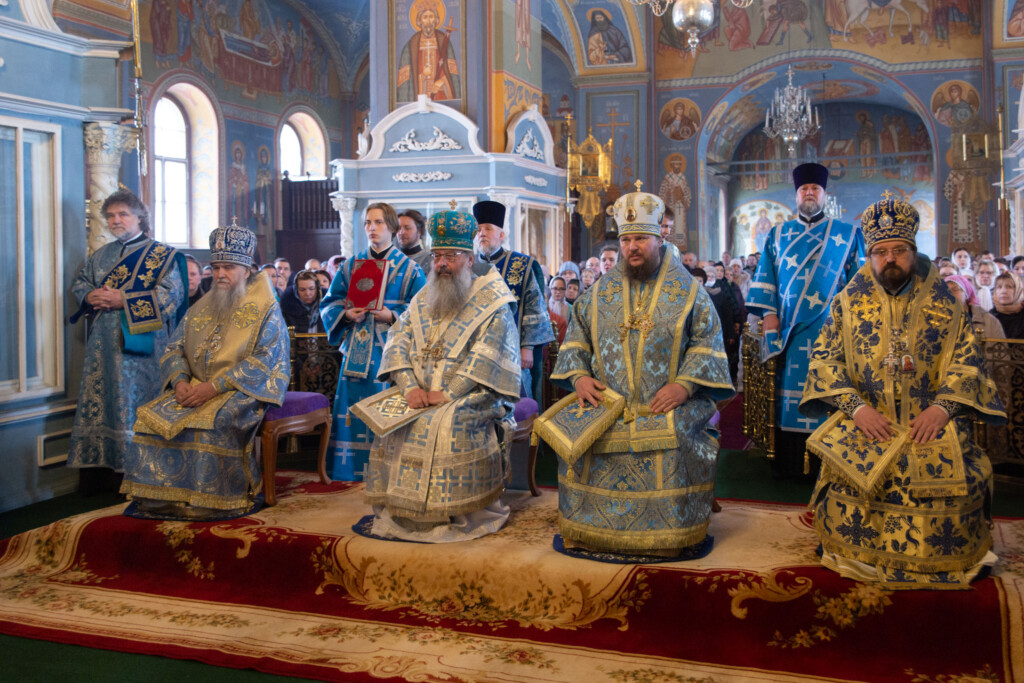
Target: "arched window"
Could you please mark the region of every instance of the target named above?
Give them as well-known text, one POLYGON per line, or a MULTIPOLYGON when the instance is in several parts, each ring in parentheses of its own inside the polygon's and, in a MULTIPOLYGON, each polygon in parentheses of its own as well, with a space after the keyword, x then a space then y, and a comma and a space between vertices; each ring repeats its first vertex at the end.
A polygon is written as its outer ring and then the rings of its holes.
POLYGON ((280 150, 281 173, 287 172, 293 179, 303 175, 303 158, 301 141, 292 123, 285 123, 281 131, 279 144, 280 150))
POLYGON ((178 246, 204 249, 208 244, 209 233, 220 224, 221 162, 219 118, 209 96, 198 86, 188 82, 177 82, 158 93, 150 117, 152 124, 149 130, 149 180, 151 191, 148 197, 153 216, 154 238, 178 246))
POLYGON ((324 177, 327 172, 327 148, 326 139, 322 127, 314 117, 305 112, 300 111, 290 114, 282 125, 279 134, 279 143, 281 171, 287 171, 294 180, 301 176, 324 177))
POLYGON ((171 96, 163 96, 157 103, 154 116, 153 179, 153 204, 152 208, 154 236, 157 240, 177 245, 188 245, 190 232, 189 133, 184 113, 178 103, 171 96))

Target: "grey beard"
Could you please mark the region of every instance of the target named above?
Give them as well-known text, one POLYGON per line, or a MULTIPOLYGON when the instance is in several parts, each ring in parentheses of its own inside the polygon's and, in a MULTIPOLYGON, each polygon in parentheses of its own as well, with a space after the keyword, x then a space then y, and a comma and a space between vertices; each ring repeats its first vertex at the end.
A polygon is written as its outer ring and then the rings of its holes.
POLYGON ((222 289, 216 283, 204 297, 203 301, 207 302, 210 312, 217 321, 225 321, 233 314, 244 295, 248 284, 247 280, 243 279, 235 286, 228 289, 222 289))
POLYGON ((800 206, 800 211, 805 217, 810 218, 818 214, 822 210, 822 206, 814 199, 808 199, 803 201, 800 206))
POLYGON ((451 277, 439 277, 433 269, 429 272, 427 285, 426 302, 428 311, 433 318, 444 318, 457 313, 465 305, 469 298, 472 276, 471 268, 465 267, 453 273, 451 277))

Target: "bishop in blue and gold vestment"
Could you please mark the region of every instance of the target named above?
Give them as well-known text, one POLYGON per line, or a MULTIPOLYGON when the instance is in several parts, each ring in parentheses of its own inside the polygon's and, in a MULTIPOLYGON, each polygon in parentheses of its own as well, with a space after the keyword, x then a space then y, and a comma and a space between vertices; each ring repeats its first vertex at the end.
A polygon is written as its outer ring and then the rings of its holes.
POLYGON ((863 237, 858 227, 825 216, 823 209, 829 171, 821 164, 810 163, 797 166, 793 172, 798 208, 798 218, 773 227, 769 233, 745 303, 752 313, 763 316, 765 335, 762 345, 764 359, 777 357, 776 389, 776 459, 773 465, 780 474, 796 474, 802 461, 806 436, 820 424, 820 420, 801 414, 798 409, 806 377, 810 351, 827 314, 829 302, 841 290, 864 261, 863 237))
POLYGON ((508 305, 520 335, 520 359, 522 370, 521 394, 541 402, 543 375, 543 347, 555 339, 545 295, 545 282, 542 269, 536 259, 529 255, 507 250, 502 246, 506 233, 504 226, 506 209, 502 203, 491 201, 480 201, 473 206, 473 214, 479 225, 477 243, 482 259, 494 266, 512 292, 515 299, 508 305))
POLYGON ((107 468, 121 473, 133 434, 132 429, 137 407, 157 396, 160 384, 159 355, 186 310, 187 268, 183 254, 149 237, 149 214, 144 204, 129 190, 119 190, 105 200, 102 211, 116 240, 100 248, 90 257, 76 276, 72 290, 81 307, 71 319, 72 324, 84 315, 89 323, 81 386, 70 442, 68 466, 83 468, 107 468))
POLYGON ((264 273, 250 274, 251 259, 256 245, 256 234, 235 225, 215 229, 210 236, 211 263, 214 271, 214 287, 191 309, 179 326, 161 359, 162 380, 157 384, 166 390, 152 401, 140 407, 121 491, 134 500, 126 515, 176 519, 224 519, 238 516, 257 509, 261 490, 261 469, 255 451, 255 433, 268 406, 282 404, 290 377, 288 332, 270 281, 264 273))
MULTIPOLYGON (((665 206, 659 197, 637 191, 620 197, 614 206, 623 258, 576 301, 570 315, 569 327, 551 378, 578 393, 580 411, 603 400, 597 394, 606 387, 625 397, 625 409, 608 430, 598 436, 589 449, 573 462, 558 457, 559 530, 567 546, 624 554, 678 556, 683 548, 704 542, 713 500, 718 440, 709 422, 716 411, 716 403, 734 395, 719 320, 707 292, 665 248, 658 227, 665 206)), ((582 434, 572 440, 593 438, 582 434)))
POLYGON ((840 409, 813 434, 807 445, 822 457, 822 468, 812 500, 815 527, 821 539, 823 564, 852 579, 881 582, 892 588, 963 588, 994 560, 987 510, 992 489, 992 465, 973 439, 974 421, 1002 424, 1007 419, 978 346, 969 315, 951 293, 927 257, 917 255, 914 239, 919 220, 916 210, 906 202, 886 199, 866 209, 861 220, 869 251, 869 261, 834 300, 812 354, 801 410, 819 420, 832 405, 840 409))
POLYGON ((353 404, 386 388, 387 384, 376 380, 388 330, 405 310, 413 296, 425 283, 425 275, 418 265, 393 245, 393 238, 399 227, 397 215, 390 205, 378 202, 367 207, 364 224, 370 247, 343 263, 321 303, 321 317, 331 344, 340 345, 343 360, 333 406, 333 423, 327 469, 333 479, 352 481, 363 479, 373 436, 361 419, 348 412, 353 404), (374 311, 354 307, 347 298, 355 259, 386 259, 390 263, 382 309, 374 311))
POLYGON ((473 216, 452 210, 433 214, 429 220, 433 265, 427 287, 419 291, 389 334, 378 379, 393 381, 410 409, 425 409, 415 420, 377 438, 371 451, 366 482, 367 499, 374 507, 373 533, 382 536, 429 542, 448 542, 477 537, 499 530, 509 515, 509 507, 500 501, 507 469, 506 454, 515 426, 512 411, 520 389, 519 336, 507 304, 515 299, 499 274, 491 267, 482 275, 473 274, 473 235, 477 226, 473 216))

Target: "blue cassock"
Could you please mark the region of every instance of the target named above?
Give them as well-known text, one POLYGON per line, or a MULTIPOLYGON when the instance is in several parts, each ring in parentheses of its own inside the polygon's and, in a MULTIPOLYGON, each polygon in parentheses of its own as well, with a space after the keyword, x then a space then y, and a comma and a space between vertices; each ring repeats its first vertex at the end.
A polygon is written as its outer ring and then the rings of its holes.
MULTIPOLYGON (((377 322, 369 311, 361 323, 353 323, 344 317, 353 264, 356 259, 372 258, 367 249, 346 261, 338 272, 321 304, 321 317, 331 344, 339 344, 343 359, 333 406, 334 417, 328 467, 332 478, 351 481, 363 479, 373 436, 364 423, 349 413, 349 408, 355 403, 387 388, 388 384, 376 381, 385 342, 391 325, 377 322)), ((385 256, 390 263, 384 305, 398 317, 406 310, 411 299, 426 283, 425 275, 418 265, 393 246, 385 256)))
POLYGON ((859 227, 832 219, 822 219, 810 224, 795 219, 770 229, 746 302, 747 308, 760 315, 775 314, 780 318, 780 331, 766 333, 762 347, 765 360, 778 355, 776 405, 776 425, 785 431, 812 432, 823 421, 802 415, 797 411, 806 381, 811 350, 828 313, 830 302, 864 262, 865 252, 863 236, 859 227))

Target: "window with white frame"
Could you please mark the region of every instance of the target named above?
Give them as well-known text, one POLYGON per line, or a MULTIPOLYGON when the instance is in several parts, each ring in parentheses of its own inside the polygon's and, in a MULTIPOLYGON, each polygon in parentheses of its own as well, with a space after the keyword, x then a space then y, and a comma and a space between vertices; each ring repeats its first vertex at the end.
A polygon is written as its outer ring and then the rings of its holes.
POLYGON ((292 179, 297 179, 303 175, 303 159, 301 142, 294 126, 289 123, 285 123, 281 130, 279 144, 281 169, 282 173, 287 172, 292 179))
POLYGON ((211 231, 217 227, 221 219, 220 195, 221 127, 218 115, 209 96, 197 85, 187 82, 176 82, 157 95, 150 113, 149 169, 147 197, 153 218, 154 238, 180 247, 205 248, 211 231))
POLYGON ((159 241, 175 245, 189 245, 190 226, 189 133, 185 116, 179 104, 171 96, 163 96, 156 104, 153 125, 155 130, 153 153, 153 202, 152 211, 154 234, 159 241))
POLYGON ((7 169, 6 181, 0 186, 0 251, 4 261, 0 283, 5 294, 0 300, 0 402, 43 396, 63 390, 63 299, 59 286, 63 280, 61 246, 63 242, 59 208, 62 196, 60 165, 60 127, 55 125, 0 116, 0 168, 7 169))
POLYGON ((324 131, 317 119, 302 110, 289 115, 281 126, 278 137, 280 172, 287 171, 291 179, 297 180, 303 177, 322 178, 327 175, 327 144, 324 131))

